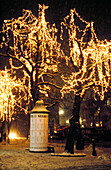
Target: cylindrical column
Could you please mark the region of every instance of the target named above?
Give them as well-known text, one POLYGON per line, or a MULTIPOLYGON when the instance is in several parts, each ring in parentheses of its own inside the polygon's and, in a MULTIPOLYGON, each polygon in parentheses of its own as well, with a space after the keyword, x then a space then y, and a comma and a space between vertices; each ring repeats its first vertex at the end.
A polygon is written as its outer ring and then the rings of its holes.
POLYGON ((48 149, 48 115, 49 111, 45 108, 43 101, 44 100, 39 100, 41 101, 37 101, 35 106, 30 113, 30 151, 37 152, 46 152, 48 149))

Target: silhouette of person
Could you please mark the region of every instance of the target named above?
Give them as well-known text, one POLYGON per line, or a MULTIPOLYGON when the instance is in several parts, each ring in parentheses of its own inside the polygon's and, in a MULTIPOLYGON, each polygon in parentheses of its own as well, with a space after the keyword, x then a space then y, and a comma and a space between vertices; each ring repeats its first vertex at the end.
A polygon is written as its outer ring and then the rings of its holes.
POLYGON ((76 120, 75 116, 72 116, 70 120, 69 119, 70 124, 69 131, 67 139, 65 148, 65 152, 69 153, 74 154, 74 139, 75 135, 77 132, 77 126, 78 122, 76 122, 76 120))

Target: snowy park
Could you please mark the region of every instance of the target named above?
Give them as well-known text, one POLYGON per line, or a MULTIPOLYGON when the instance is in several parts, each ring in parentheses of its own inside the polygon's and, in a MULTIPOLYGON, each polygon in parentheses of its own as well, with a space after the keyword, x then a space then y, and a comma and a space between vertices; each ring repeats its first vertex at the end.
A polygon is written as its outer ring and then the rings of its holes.
POLYGON ((48 0, 28 1, 19 2, 18 0, 9 2, 4 0, 2 4, 0 27, 0 106, 0 170, 69 170, 73 169, 88 170, 111 170, 111 23, 111 4, 106 2, 93 0, 89 2, 81 0, 58 0, 52 1, 48 0))
MULTIPOLYGON (((99 169, 104 170, 110 170, 111 168, 111 148, 96 147, 97 155, 98 156, 92 156, 92 145, 89 145, 85 146, 84 150, 76 150, 75 148, 75 153, 85 153, 86 155, 85 157, 81 157, 61 156, 51 156, 51 153, 37 153, 29 152, 29 140, 23 139, 19 139, 17 140, 11 140, 9 144, 0 143, 0 170, 37 170, 41 170, 68 169, 81 169, 90 170, 94 169, 95 170, 99 169)), ((64 151, 65 143, 64 141, 56 143, 52 142, 51 142, 47 145, 51 146, 55 147, 54 148, 55 153, 63 153, 64 151)))

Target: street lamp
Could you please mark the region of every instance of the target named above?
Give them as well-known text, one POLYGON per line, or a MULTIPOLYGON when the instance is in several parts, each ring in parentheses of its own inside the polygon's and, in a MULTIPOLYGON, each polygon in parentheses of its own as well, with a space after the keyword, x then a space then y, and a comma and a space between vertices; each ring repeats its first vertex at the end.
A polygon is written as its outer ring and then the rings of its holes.
POLYGON ((64 114, 64 110, 62 109, 59 110, 59 115, 63 115, 64 114))
POLYGON ((69 120, 66 120, 66 124, 69 124, 69 120))

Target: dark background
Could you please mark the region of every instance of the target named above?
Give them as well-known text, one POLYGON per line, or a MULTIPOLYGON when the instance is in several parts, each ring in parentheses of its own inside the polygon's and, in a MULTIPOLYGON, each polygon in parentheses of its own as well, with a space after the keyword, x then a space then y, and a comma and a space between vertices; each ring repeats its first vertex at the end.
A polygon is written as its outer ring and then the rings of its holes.
POLYGON ((52 23, 59 22, 59 20, 63 18, 70 13, 70 9, 76 8, 76 10, 81 16, 84 20, 89 21, 94 21, 95 25, 94 25, 97 35, 99 39, 106 39, 110 40, 111 38, 111 1, 109 0, 2 0, 0 3, 1 11, 0 30, 1 30, 4 18, 5 19, 17 18, 22 15, 22 10, 25 9, 30 9, 33 13, 36 17, 37 16, 38 10, 38 4, 44 4, 49 6, 49 9, 46 10, 46 20, 50 22, 50 24, 52 23))

